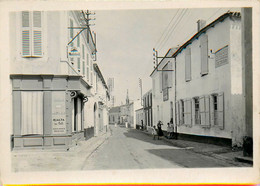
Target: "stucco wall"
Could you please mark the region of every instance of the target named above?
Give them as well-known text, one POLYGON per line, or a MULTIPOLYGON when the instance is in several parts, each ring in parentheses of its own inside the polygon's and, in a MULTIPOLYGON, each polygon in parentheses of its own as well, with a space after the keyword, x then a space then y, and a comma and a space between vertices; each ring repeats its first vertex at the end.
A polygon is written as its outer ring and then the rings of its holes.
POLYGON ((234 118, 235 117, 243 118, 243 110, 240 103, 239 98, 232 98, 232 92, 231 94, 232 87, 240 88, 240 84, 236 84, 241 81, 241 85, 242 87, 242 82, 241 78, 235 78, 237 77, 234 73, 238 73, 237 70, 241 68, 241 61, 238 56, 240 52, 240 39, 239 34, 241 34, 239 29, 234 32, 232 27, 231 20, 228 18, 214 26, 204 33, 208 35, 208 74, 202 77, 200 73, 201 66, 200 61, 201 61, 200 54, 200 37, 188 46, 191 50, 191 81, 187 82, 185 80, 185 49, 176 57, 177 63, 177 100, 184 99, 190 99, 194 97, 219 93, 224 92, 224 130, 223 130, 216 126, 212 126, 209 128, 203 128, 199 125, 194 125, 194 121, 192 127, 188 127, 184 125, 178 126, 178 131, 181 133, 212 136, 228 138, 232 138, 234 118), (217 67, 215 67, 215 57, 214 52, 228 45, 229 51, 228 64, 217 67), (237 79, 236 82, 232 80, 237 79))

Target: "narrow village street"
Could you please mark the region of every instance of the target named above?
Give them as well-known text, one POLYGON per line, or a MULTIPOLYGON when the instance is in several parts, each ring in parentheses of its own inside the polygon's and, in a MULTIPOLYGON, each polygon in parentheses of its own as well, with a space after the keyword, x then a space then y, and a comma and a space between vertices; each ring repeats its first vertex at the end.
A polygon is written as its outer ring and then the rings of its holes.
POLYGON ((226 162, 222 162, 212 157, 207 156, 191 151, 192 147, 181 148, 174 146, 166 141, 162 140, 153 140, 152 136, 146 134, 138 130, 133 129, 125 128, 125 126, 116 126, 110 125, 111 135, 86 161, 83 169, 103 169, 136 169, 159 168, 175 168, 188 167, 192 168, 199 167, 227 167, 234 166, 226 162))

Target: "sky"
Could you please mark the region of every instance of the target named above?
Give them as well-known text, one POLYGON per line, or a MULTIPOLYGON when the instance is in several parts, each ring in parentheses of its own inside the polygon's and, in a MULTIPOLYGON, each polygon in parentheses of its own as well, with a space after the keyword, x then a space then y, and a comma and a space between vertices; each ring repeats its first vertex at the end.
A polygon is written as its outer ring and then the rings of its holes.
POLYGON ((106 81, 110 77, 114 77, 115 89, 114 93, 116 101, 116 105, 120 105, 121 103, 125 103, 127 88, 129 92, 129 100, 136 100, 141 98, 141 91, 139 85, 138 79, 142 78, 142 94, 148 91, 152 88, 152 80, 150 75, 153 70, 153 48, 157 49, 159 56, 164 56, 169 48, 180 46, 197 32, 197 20, 202 19, 206 20, 206 24, 210 23, 227 11, 238 11, 241 9, 235 8, 207 8, 203 9, 159 9, 137 10, 101 10, 95 11, 96 15, 95 16, 96 20, 92 22, 96 25, 91 28, 97 35, 97 62, 106 81))

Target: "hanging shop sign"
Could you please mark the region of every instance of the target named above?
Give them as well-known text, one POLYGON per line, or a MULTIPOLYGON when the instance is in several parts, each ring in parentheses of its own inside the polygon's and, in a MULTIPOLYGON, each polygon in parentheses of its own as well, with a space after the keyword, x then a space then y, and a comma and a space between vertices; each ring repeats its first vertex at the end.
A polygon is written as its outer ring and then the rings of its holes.
POLYGON ((58 92, 52 92, 52 133, 55 134, 66 134, 66 110, 65 101, 66 103, 65 97, 65 93, 61 91, 56 91, 58 92))
POLYGON ((69 57, 79 57, 80 55, 79 49, 76 47, 69 47, 68 51, 69 49, 68 53, 69 57))

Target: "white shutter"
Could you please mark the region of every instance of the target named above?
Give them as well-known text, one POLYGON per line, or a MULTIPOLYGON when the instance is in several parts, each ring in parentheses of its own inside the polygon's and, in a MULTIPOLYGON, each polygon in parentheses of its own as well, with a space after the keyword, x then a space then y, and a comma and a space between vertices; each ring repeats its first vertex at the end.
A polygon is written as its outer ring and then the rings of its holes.
POLYGON ((22 119, 21 126, 21 135, 38 134, 43 134, 43 92, 39 91, 28 92, 22 91, 21 96, 22 109, 21 112, 21 121, 22 119))
POLYGON ((214 109, 214 100, 213 96, 210 96, 210 122, 211 126, 214 126, 214 114, 215 116, 214 109))
POLYGON ((210 104, 210 100, 209 96, 205 96, 205 124, 206 126, 210 126, 210 108, 209 110, 210 104))
POLYGON ((179 107, 180 121, 180 125, 183 124, 184 124, 183 111, 183 106, 182 101, 179 101, 179 107))
POLYGON ((192 117, 191 114, 192 116, 191 110, 192 110, 191 106, 192 108, 191 99, 190 99, 186 101, 186 112, 185 110, 187 117, 186 116, 187 120, 186 124, 190 127, 192 127, 192 117))
POLYGON ((180 121, 179 112, 179 103, 177 102, 175 103, 176 109, 176 124, 179 125, 180 125, 180 121))
POLYGON ((209 74, 208 73, 208 36, 205 34, 203 34, 200 39, 201 53, 201 75, 209 74))
POLYGON ((218 96, 218 124, 220 128, 220 129, 224 129, 224 94, 222 93, 221 92, 218 96))
POLYGON ((32 27, 33 35, 33 51, 32 55, 36 57, 38 57, 42 56, 42 13, 39 11, 33 11, 33 23, 32 27))
POLYGON ((190 81, 191 79, 191 50, 190 48, 186 48, 185 53, 185 79, 186 81, 190 81))
POLYGON ((162 72, 158 74, 159 76, 159 87, 160 85, 159 89, 160 87, 160 93, 162 90, 162 86, 163 82, 162 81, 163 77, 162 79, 163 73, 162 72))
POLYGON ((23 57, 27 57, 31 56, 31 39, 30 41, 31 36, 30 29, 30 15, 29 11, 23 11, 22 14, 22 55, 23 57))
POLYGON ((187 125, 187 121, 188 123, 187 118, 187 100, 185 100, 183 101, 184 105, 184 122, 182 122, 186 125, 187 125))
POLYGON ((195 101, 193 98, 191 101, 192 105, 191 103, 192 118, 191 120, 193 121, 191 122, 193 126, 194 124, 195 126, 195 101))
POLYGON ((200 113, 201 121, 201 125, 205 125, 206 121, 205 110, 205 100, 204 96, 203 96, 199 98, 199 105, 200 113))

